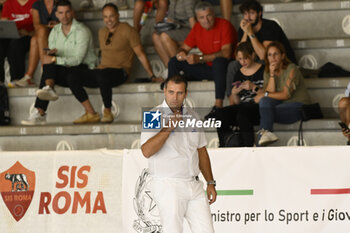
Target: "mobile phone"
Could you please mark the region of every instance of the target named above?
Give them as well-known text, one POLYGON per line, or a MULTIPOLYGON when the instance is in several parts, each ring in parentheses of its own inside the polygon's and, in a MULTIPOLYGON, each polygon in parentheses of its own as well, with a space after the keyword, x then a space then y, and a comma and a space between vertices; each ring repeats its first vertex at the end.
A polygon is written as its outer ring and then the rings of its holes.
POLYGON ((241 81, 235 81, 237 82, 233 82, 232 85, 237 87, 235 88, 237 88, 241 85, 241 81))
POLYGON ((342 122, 337 123, 339 124, 342 129, 346 130, 350 130, 346 124, 342 122))
POLYGON ((47 52, 50 51, 50 48, 43 48, 43 50, 47 52))

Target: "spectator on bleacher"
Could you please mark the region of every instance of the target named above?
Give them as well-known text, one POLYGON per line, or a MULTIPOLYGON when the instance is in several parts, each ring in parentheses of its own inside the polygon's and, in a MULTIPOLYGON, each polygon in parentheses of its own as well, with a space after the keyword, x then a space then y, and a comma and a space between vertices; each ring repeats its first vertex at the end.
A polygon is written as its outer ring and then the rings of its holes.
MULTIPOLYGON (((265 57, 266 51, 267 46, 273 41, 278 41, 283 44, 284 48, 286 49, 286 53, 289 60, 296 64, 297 64, 296 58, 293 50, 290 45, 289 41, 282 29, 275 21, 263 18, 263 7, 258 1, 254 0, 245 0, 239 8, 241 13, 243 14, 243 18, 240 23, 240 27, 238 31, 238 37, 239 43, 246 41, 251 41, 255 52, 258 58, 262 64, 265 57)), ((240 69, 240 64, 236 61, 232 61, 228 66, 227 77, 227 84, 232 83, 235 73, 240 69)), ((231 90, 227 89, 227 95, 230 96, 231 90)))
POLYGON ((40 58, 42 64, 43 62, 42 60, 45 54, 44 48, 48 48, 48 38, 50 30, 58 23, 58 19, 57 19, 55 14, 56 10, 55 1, 53 0, 39 0, 33 4, 31 11, 35 32, 34 36, 32 36, 31 41, 29 55, 29 60, 27 72, 25 73, 24 77, 16 82, 16 86, 24 87, 32 85, 36 85, 32 79, 40 58))
MULTIPOLYGON (((345 92, 345 97, 344 97, 340 100, 338 105, 339 111, 340 119, 346 126, 350 127, 350 81, 345 92)), ((342 128, 342 131, 344 135, 348 140, 347 145, 350 145, 350 130, 346 129, 347 128, 342 128)))
POLYGON ((237 38, 235 28, 227 20, 215 17, 213 6, 207 2, 199 2, 195 7, 195 13, 197 21, 198 21, 192 29, 179 50, 176 56, 171 58, 168 65, 168 77, 176 75, 183 75, 189 81, 210 80, 214 80, 215 86, 215 104, 211 111, 206 117, 207 118, 211 117, 214 114, 216 110, 223 107, 223 100, 225 95, 226 85, 226 77, 227 65, 232 57, 232 47, 236 44, 237 38), (196 46, 203 54, 202 55, 194 54, 189 54, 190 50, 196 46))
POLYGON ((154 4, 157 7, 155 19, 155 23, 161 22, 164 18, 167 12, 168 6, 168 0, 135 0, 134 4, 133 17, 133 22, 134 28, 138 31, 136 32, 140 32, 142 25, 140 24, 145 7, 146 2, 150 2, 153 8, 154 4))
POLYGON ((180 27, 171 30, 160 32, 155 31, 152 36, 154 46, 159 56, 167 68, 168 64, 171 57, 175 56, 178 48, 183 42, 186 38, 188 34, 193 27, 195 23, 194 8, 198 0, 170 0, 169 8, 168 12, 167 21, 168 22, 176 23, 180 27))
POLYGON ((16 24, 20 37, 19 39, 0 39, 0 83, 5 81, 4 63, 6 56, 10 67, 10 71, 11 81, 19 80, 23 77, 25 70, 25 58, 26 54, 29 50, 31 37, 34 33, 33 21, 30 13, 33 3, 37 0, 8 0, 4 3, 3 7, 1 19, 10 20, 16 21, 16 24))
POLYGON ((99 41, 101 52, 101 62, 95 71, 85 70, 77 70, 73 72, 74 82, 70 82, 70 87, 74 95, 84 108, 86 113, 73 122, 76 124, 91 123, 91 119, 94 119, 95 111, 90 101, 86 92, 83 87, 99 87, 104 105, 104 111, 101 123, 111 123, 114 119, 112 112, 112 88, 120 85, 127 81, 130 76, 134 54, 136 55, 149 75, 151 81, 163 80, 154 76, 152 69, 142 46, 139 34, 136 30, 127 23, 119 21, 119 12, 117 6, 111 3, 107 3, 102 9, 105 26, 99 30, 99 41))
POLYGON ((236 50, 236 58, 243 67, 236 73, 233 84, 231 84, 231 105, 226 107, 219 111, 215 118, 222 121, 222 127, 217 129, 220 144, 220 148, 225 146, 225 135, 229 135, 233 126, 238 126, 241 140, 241 146, 245 146, 250 147, 254 145, 254 131, 253 126, 259 124, 259 105, 254 99, 258 92, 262 92, 263 83, 264 65, 260 64, 255 61, 255 54, 250 42, 241 42, 236 50))
MULTIPOLYGON (((46 123, 46 112, 49 102, 57 100, 58 96, 54 89, 55 84, 62 86, 69 86, 73 82, 75 77, 71 75, 71 72, 76 69, 83 70, 93 69, 97 61, 97 58, 94 52, 92 36, 90 30, 84 25, 73 18, 73 10, 69 0, 59 0, 57 3, 56 16, 60 23, 54 26, 49 35, 49 46, 50 50, 47 54, 43 56, 43 72, 39 88, 41 88, 36 92, 37 96, 35 103, 36 111, 30 115, 29 119, 22 121, 22 124, 29 125, 42 124, 46 123)), ((95 112, 94 117, 94 121, 99 121, 99 114, 95 112)))
POLYGON ((273 123, 290 124, 295 122, 301 120, 301 114, 300 109, 303 104, 310 104, 310 98, 307 91, 303 76, 297 66, 288 59, 285 49, 280 42, 272 42, 267 47, 266 51, 264 81, 263 91, 257 94, 256 99, 259 103, 260 121, 260 130, 258 136, 258 145, 263 146, 278 140, 277 136, 273 132, 273 123))

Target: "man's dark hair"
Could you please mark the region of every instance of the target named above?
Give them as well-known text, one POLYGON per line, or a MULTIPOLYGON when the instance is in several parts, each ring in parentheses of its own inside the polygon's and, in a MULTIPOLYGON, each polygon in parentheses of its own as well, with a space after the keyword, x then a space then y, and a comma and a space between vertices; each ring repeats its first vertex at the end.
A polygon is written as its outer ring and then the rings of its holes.
POLYGON ((105 4, 102 8, 103 11, 106 7, 110 7, 114 9, 113 10, 118 14, 119 12, 118 7, 113 3, 109 3, 105 4))
MULTIPOLYGON (((246 12, 250 10, 253 10, 257 12, 258 14, 259 12, 263 13, 263 8, 262 6, 258 1, 254 0, 245 0, 240 6, 239 8, 241 13, 244 14, 242 13, 246 12)), ((262 13, 261 16, 262 18, 262 13)))
POLYGON ((59 6, 70 6, 68 7, 72 8, 72 5, 70 1, 68 0, 58 0, 56 4, 57 8, 59 6))
POLYGON ((171 81, 172 81, 176 83, 177 84, 184 83, 185 85, 185 91, 187 92, 188 81, 187 81, 185 77, 177 75, 173 75, 175 76, 172 76, 168 78, 164 81, 164 88, 167 88, 167 86, 170 80, 171 81))

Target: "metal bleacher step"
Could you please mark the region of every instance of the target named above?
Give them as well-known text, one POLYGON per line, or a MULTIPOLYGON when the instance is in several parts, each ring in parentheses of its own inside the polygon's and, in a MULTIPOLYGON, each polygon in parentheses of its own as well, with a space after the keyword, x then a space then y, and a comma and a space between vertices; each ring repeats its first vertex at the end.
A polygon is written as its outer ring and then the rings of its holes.
MULTIPOLYGON (((79 150, 103 148, 113 149, 134 148, 139 148, 139 140, 142 126, 140 122, 118 122, 120 123, 106 124, 76 125, 62 124, 50 124, 43 126, 9 126, 1 127, 0 139, 0 150, 11 151, 15 151, 28 150, 32 151, 41 150, 79 150)), ((304 123, 303 127, 305 144, 309 146, 324 145, 345 145, 346 141, 341 133, 336 119, 322 119, 320 120, 312 120, 304 123)), ((297 138, 299 122, 289 125, 285 125, 275 124, 275 133, 280 139, 276 142, 272 146, 295 146, 297 138)), ((217 135, 215 129, 210 129, 206 131, 206 135, 209 147, 218 147, 218 142, 217 135)))
MULTIPOLYGON (((158 83, 130 83, 113 89, 113 99, 116 110, 120 112, 115 122, 141 121, 142 117, 142 108, 152 107, 162 102, 163 98, 163 94, 158 83)), ((343 94, 350 79, 348 78, 315 78, 311 79, 306 79, 308 90, 313 102, 319 102, 326 118, 334 118, 338 116, 337 110, 337 104, 340 98, 343 94)), ((79 102, 73 96, 69 88, 56 87, 59 96, 58 100, 50 103, 47 113, 47 121, 53 123, 68 124, 83 114, 83 109, 79 102)), ((27 119, 34 103, 36 88, 14 88, 9 90, 10 106, 10 113, 13 124, 18 125, 23 119, 27 119)), ((199 82, 189 82, 189 93, 187 101, 190 106, 203 109, 199 115, 203 117, 210 109, 214 103, 214 83, 211 81, 203 81, 199 82)), ((92 89, 87 89, 90 99, 97 112, 102 112, 102 101, 98 88, 92 89)))

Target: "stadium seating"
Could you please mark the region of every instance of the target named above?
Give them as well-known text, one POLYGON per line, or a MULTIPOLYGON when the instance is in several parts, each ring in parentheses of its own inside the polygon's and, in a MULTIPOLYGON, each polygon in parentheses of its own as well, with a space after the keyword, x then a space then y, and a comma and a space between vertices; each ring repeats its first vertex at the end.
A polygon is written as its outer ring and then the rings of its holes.
MULTIPOLYGON (((67 88, 58 87, 57 91, 60 96, 59 100, 50 104, 48 111, 48 126, 22 127, 20 121, 28 117, 30 109, 34 101, 36 88, 14 88, 9 90, 12 126, 1 127, 0 134, 0 150, 16 151, 21 150, 88 149, 93 149, 106 147, 110 149, 135 148, 139 146, 139 138, 141 130, 142 107, 151 107, 162 102, 163 96, 158 84, 142 83, 129 83, 121 86, 113 90, 114 109, 118 116, 113 124, 73 125, 72 121, 83 113, 83 109, 67 88)), ((290 39, 297 56, 300 66, 310 69, 318 69, 325 63, 330 61, 350 71, 349 57, 350 39, 348 39, 350 32, 350 1, 289 1, 265 0, 264 5, 264 17, 276 20, 282 27, 290 39)), ((331 77, 333 78, 314 78, 306 80, 307 86, 313 101, 321 104, 325 119, 308 121, 304 125, 304 138, 307 145, 346 145, 346 140, 342 135, 338 125, 337 102, 343 94, 349 79, 345 78, 331 77)), ((195 107, 203 108, 202 116, 208 112, 214 98, 214 82, 205 81, 203 82, 191 82, 189 86, 189 93, 188 104, 195 107)), ((296 145, 296 139, 299 123, 289 125, 280 125, 276 124, 275 131, 280 140, 271 145, 276 146, 296 145)), ((145 46, 145 50, 157 72, 161 73, 164 68, 155 52, 150 38, 152 26, 152 16, 142 30, 142 39, 145 46)), ((92 11, 77 12, 77 18, 87 24, 95 36, 95 44, 98 48, 97 37, 97 31, 103 24, 101 13, 92 11)), ((92 102, 96 109, 101 112, 101 99, 97 88, 88 90, 92 102)), ((132 80, 146 76, 145 72, 137 60, 134 67, 132 80)), ((211 147, 217 146, 218 142, 215 130, 211 129, 206 134, 211 147)), ((132 9, 120 11, 121 20, 132 24, 132 9)), ((241 16, 235 5, 232 21, 237 28, 241 16)), ((36 78, 37 83, 39 76, 37 71, 36 78)), ((215 9, 219 14, 219 7, 215 9)))

